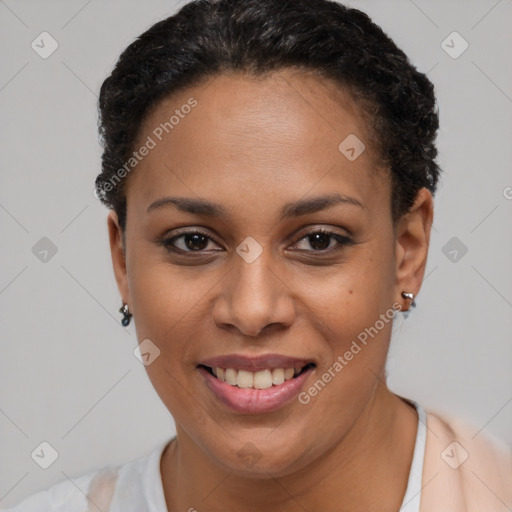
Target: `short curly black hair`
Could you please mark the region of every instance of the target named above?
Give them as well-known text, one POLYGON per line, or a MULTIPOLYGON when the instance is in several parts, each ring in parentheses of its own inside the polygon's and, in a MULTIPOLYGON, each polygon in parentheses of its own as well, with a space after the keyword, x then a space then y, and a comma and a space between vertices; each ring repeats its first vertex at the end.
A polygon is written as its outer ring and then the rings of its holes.
POLYGON ((434 195, 441 170, 435 161, 437 154, 435 142, 439 119, 433 85, 426 76, 415 68, 404 53, 365 13, 330 0, 194 0, 185 5, 175 14, 153 25, 123 51, 112 73, 102 84, 99 99, 99 133, 103 148, 102 169, 95 182, 95 193, 103 204, 116 211, 123 231, 126 225, 126 198, 124 190, 126 163, 132 157, 136 140, 143 121, 152 107, 171 94, 223 72, 238 71, 260 75, 286 68, 295 68, 314 71, 346 88, 358 99, 361 110, 368 114, 369 128, 375 135, 380 162, 388 169, 392 182, 391 213, 394 222, 410 209, 419 190, 426 186, 434 195))

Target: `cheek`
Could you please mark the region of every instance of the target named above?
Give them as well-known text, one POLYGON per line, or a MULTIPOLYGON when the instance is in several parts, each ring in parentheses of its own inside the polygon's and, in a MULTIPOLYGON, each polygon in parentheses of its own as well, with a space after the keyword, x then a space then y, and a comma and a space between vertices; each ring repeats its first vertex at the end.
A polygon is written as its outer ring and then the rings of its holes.
POLYGON ((200 267, 179 267, 170 263, 160 249, 155 249, 145 244, 146 250, 134 250, 128 270, 130 297, 138 331, 142 338, 152 336, 159 340, 172 340, 176 335, 193 326, 191 320, 205 295, 210 280, 206 271, 201 272, 200 267))
POLYGON ((192 306, 178 297, 174 297, 172 292, 176 287, 169 286, 161 279, 153 280, 152 275, 150 271, 146 276, 137 280, 137 284, 134 288, 134 302, 137 308, 135 326, 138 343, 149 343, 150 351, 154 351, 158 355, 145 369, 153 387, 163 403, 170 412, 178 418, 185 417, 190 417, 191 421, 200 421, 200 411, 189 405, 195 401, 192 392, 189 388, 188 381, 192 367, 190 362, 193 358, 190 341, 197 337, 197 328, 191 318, 190 310, 192 306))
POLYGON ((312 315, 312 320, 315 324, 315 330, 323 334, 325 349, 323 350, 322 365, 318 369, 320 379, 326 371, 325 381, 334 382, 331 388, 337 388, 337 395, 358 400, 357 396, 364 391, 365 383, 374 381, 376 375, 380 375, 385 365, 392 330, 393 320, 396 314, 392 307, 392 300, 380 299, 378 293, 370 293, 362 280, 342 293, 324 289, 323 306, 310 304, 311 311, 316 308, 317 313, 312 315))
POLYGON ((311 424, 307 427, 308 431, 318 439, 333 440, 336 436, 332 431, 332 423, 337 422, 341 431, 349 428, 352 421, 360 416, 371 400, 379 381, 385 381, 384 372, 395 313, 392 307, 392 302, 384 299, 389 293, 384 293, 381 301, 380 293, 371 293, 375 289, 367 286, 362 279, 343 292, 336 290, 324 289, 324 306, 314 315, 315 330, 321 332, 323 337, 322 363, 316 368, 314 377, 300 395, 299 400, 304 407, 302 413, 317 418, 323 418, 325 422, 311 424))
POLYGON ((394 303, 394 285, 395 279, 393 255, 391 246, 383 241, 376 240, 355 248, 343 264, 335 267, 328 273, 302 276, 296 283, 304 301, 313 314, 309 315, 313 322, 317 317, 319 329, 323 324, 326 338, 332 340, 339 337, 345 345, 347 338, 357 337, 358 333, 374 324, 394 303))
POLYGON ((201 270, 200 266, 180 267, 170 264, 163 256, 150 248, 146 250, 133 251, 128 269, 130 300, 133 309, 137 339, 140 344, 149 339, 157 348, 159 356, 145 368, 153 386, 164 404, 178 416, 182 412, 186 415, 192 414, 187 409, 194 400, 189 391, 191 374, 195 374, 195 363, 200 352, 200 340, 205 340, 212 331, 211 298, 208 293, 221 278, 223 273, 205 269, 201 270))
POLYGON ((186 356, 187 345, 186 341, 192 334, 183 330, 192 327, 188 316, 194 304, 194 299, 182 281, 178 281, 169 264, 157 260, 152 256, 134 251, 128 270, 130 300, 135 320, 135 327, 138 343, 144 343, 158 356, 145 368, 156 390, 160 394, 163 401, 167 403, 162 394, 175 395, 182 381, 183 360, 186 356))
MULTIPOLYGON (((391 248, 375 242, 360 250, 357 257, 348 258, 345 265, 334 271, 332 275, 320 281, 316 289, 311 286, 312 280, 305 280, 309 286, 303 285, 303 297, 307 297, 307 310, 315 331, 320 332, 324 340, 322 367, 318 368, 319 378, 328 382, 329 391, 323 393, 324 397, 318 401, 325 404, 338 403, 345 407, 356 403, 364 395, 369 393, 384 369, 392 331, 393 320, 397 314, 392 307, 394 302, 394 273, 393 254, 391 248)), ((323 387, 320 382, 317 387, 323 387)))

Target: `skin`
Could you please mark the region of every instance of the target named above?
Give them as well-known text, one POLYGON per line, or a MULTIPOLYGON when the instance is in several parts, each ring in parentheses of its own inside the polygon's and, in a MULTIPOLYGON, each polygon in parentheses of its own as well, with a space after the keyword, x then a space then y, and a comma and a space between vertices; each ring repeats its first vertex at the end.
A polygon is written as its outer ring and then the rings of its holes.
POLYGON ((166 501, 169 511, 262 511, 398 511, 404 496, 414 448, 418 420, 415 410, 385 387, 385 365, 392 325, 390 321, 306 406, 295 400, 275 412, 251 415, 234 412, 221 405, 204 383, 195 365, 209 357, 235 353, 258 355, 269 352, 314 359, 316 366, 304 388, 311 386, 367 327, 371 326, 397 301, 406 311, 410 301, 401 297, 401 291, 419 292, 426 265, 434 203, 430 191, 421 188, 410 211, 393 226, 390 207, 391 187, 386 170, 380 169, 366 120, 347 91, 313 74, 287 69, 259 78, 238 74, 222 74, 163 100, 150 112, 140 129, 139 144, 193 96, 199 103, 140 163, 126 181, 127 215, 125 242, 114 211, 107 216, 114 272, 122 298, 134 316, 138 342, 148 338, 161 349, 160 356, 146 368, 152 384, 176 422, 177 438, 167 446, 160 464, 166 501), (171 206, 146 211, 151 202, 170 195, 206 199, 220 203, 229 211, 229 218, 220 219, 183 212, 171 206), (278 217, 284 203, 335 193, 357 198, 365 207, 343 204, 283 221, 278 217), (199 229, 210 237, 191 246, 203 256, 195 255, 182 237, 174 243, 188 254, 173 254, 159 242, 177 235, 176 228, 199 229), (337 148, 350 133, 365 142, 366 149, 355 161, 349 161, 337 148), (249 265, 235 250, 250 235, 262 246, 263 253, 249 265), (339 245, 335 238, 324 239, 319 251, 312 236, 320 227, 350 237, 354 244, 339 245), (251 443, 260 458, 248 465, 240 456, 246 443, 251 443))

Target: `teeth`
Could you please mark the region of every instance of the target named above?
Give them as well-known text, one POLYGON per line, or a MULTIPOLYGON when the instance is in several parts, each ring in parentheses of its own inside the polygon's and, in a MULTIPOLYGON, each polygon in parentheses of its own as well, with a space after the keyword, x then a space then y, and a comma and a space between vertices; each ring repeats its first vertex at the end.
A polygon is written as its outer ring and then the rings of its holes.
POLYGON ((295 371, 294 368, 288 368, 284 370, 284 376, 285 380, 289 380, 293 378, 294 376, 295 371))
POLYGON ((257 389, 266 389, 272 387, 272 373, 269 369, 265 370, 254 373, 253 387, 257 389))
POLYGON ((234 386, 237 385, 237 370, 231 368, 227 368, 225 371, 225 382, 229 384, 234 386))
POLYGON ((237 383, 238 387, 243 388, 249 388, 253 387, 254 378, 254 374, 251 372, 246 371, 242 370, 239 370, 238 373, 237 383))
POLYGON ((280 368, 277 368, 272 370, 272 384, 274 385, 278 385, 282 384, 285 380, 284 375, 284 370, 280 368))
POLYGON ((240 388, 267 389, 273 385, 277 386, 288 380, 290 380, 299 374, 303 367, 298 367, 267 369, 256 372, 251 372, 243 370, 238 370, 231 368, 212 368, 212 372, 219 380, 240 388))

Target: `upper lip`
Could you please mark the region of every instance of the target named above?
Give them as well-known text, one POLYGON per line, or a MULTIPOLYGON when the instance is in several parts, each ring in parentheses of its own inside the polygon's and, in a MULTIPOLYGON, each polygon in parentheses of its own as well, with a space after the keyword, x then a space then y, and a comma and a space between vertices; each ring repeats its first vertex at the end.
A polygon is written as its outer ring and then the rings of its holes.
POLYGON ((231 355, 217 356, 202 361, 198 364, 212 368, 230 368, 254 372, 261 371, 267 369, 281 368, 285 369, 298 367, 302 368, 310 363, 314 364, 314 360, 275 354, 265 354, 258 356, 248 356, 240 354, 233 354, 231 355))

